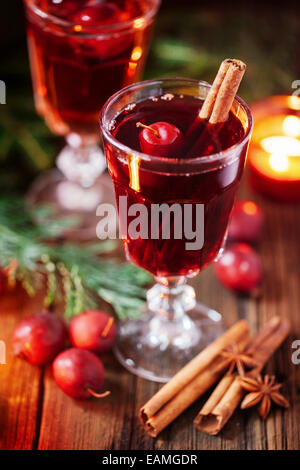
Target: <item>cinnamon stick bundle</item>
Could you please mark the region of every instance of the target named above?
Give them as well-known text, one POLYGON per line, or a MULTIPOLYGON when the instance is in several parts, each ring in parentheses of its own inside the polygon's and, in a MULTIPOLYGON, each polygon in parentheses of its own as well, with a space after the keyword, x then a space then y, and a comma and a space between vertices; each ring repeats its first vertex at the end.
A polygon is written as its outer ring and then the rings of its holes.
MULTIPOLYGON (((213 435, 217 435, 230 418, 240 402, 246 391, 241 387, 239 377, 235 374, 231 374, 223 377, 211 395, 198 414, 194 421, 196 428, 206 433, 213 435)), ((263 368, 265 364, 285 339, 289 333, 290 329, 290 322, 286 319, 282 319, 275 317, 268 322, 250 343, 247 347, 247 351, 252 354, 253 359, 257 362, 258 366, 246 375, 252 377, 257 376, 263 368)))
POLYGON ((188 141, 192 143, 189 149, 184 148, 187 157, 200 154, 207 142, 213 141, 218 149, 218 140, 217 136, 221 129, 227 117, 233 103, 236 94, 246 69, 246 65, 242 61, 235 59, 225 59, 221 64, 214 81, 207 95, 200 111, 195 121, 186 134, 189 138, 188 141))
POLYGON ((225 360, 220 356, 220 352, 225 348, 234 343, 238 344, 242 347, 246 346, 250 341, 248 321, 242 320, 234 325, 195 357, 182 369, 165 385, 140 409, 139 417, 141 422, 145 429, 152 437, 156 437, 160 432, 205 392, 220 378, 225 360))
POLYGON ((235 59, 225 59, 221 64, 219 70, 200 111, 199 116, 202 119, 208 120, 208 122, 212 124, 221 123, 225 121, 231 107, 237 91, 246 69, 246 65, 242 61, 235 59))

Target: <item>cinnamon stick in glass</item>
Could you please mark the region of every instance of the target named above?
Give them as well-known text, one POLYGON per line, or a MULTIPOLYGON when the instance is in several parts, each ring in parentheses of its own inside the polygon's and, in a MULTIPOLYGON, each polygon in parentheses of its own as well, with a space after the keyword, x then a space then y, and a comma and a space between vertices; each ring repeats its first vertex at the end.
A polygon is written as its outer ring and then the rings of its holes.
MULTIPOLYGON (((198 414, 194 421, 196 428, 208 434, 215 435, 219 433, 232 415, 246 392, 243 389, 240 384, 240 380, 237 374, 231 374, 223 377, 211 395, 198 414)), ((266 363, 285 339, 289 333, 290 329, 290 324, 288 320, 277 317, 273 317, 261 330, 250 343, 247 348, 247 352, 252 354, 253 359, 257 362, 258 366, 246 375, 253 377, 257 376, 263 368, 266 363)))
POLYGON ((208 92, 201 109, 197 117, 186 134, 186 140, 189 144, 189 148, 183 147, 183 153, 187 157, 196 156, 200 156, 208 142, 213 141, 217 149, 218 140, 217 136, 230 111, 237 91, 246 69, 246 65, 242 61, 235 59, 225 59, 221 64, 214 81, 208 92))
POLYGON ((242 320, 234 325, 195 357, 184 367, 166 384, 140 409, 140 420, 146 430, 151 436, 155 437, 169 424, 206 391, 219 379, 222 374, 222 366, 226 361, 219 355, 223 349, 234 343, 241 345, 242 347, 247 345, 250 341, 248 321, 242 320))
POLYGON ((242 61, 235 59, 227 59, 221 63, 219 71, 213 84, 200 111, 200 117, 203 119, 207 119, 210 124, 224 123, 230 110, 237 91, 246 69, 246 65, 242 61))

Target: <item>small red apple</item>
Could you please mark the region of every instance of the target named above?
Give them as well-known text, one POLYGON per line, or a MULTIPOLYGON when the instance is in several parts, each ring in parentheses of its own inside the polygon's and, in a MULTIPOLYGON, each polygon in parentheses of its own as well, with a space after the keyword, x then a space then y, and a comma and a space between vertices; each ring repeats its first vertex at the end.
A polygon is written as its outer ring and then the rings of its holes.
POLYGON ((260 283, 262 279, 262 267, 260 258, 256 252, 248 245, 243 243, 231 244, 227 249, 225 249, 221 257, 216 264, 215 271, 216 276, 222 285, 230 289, 243 293, 249 293, 255 289, 260 283))
POLYGON ((115 341, 117 333, 117 328, 116 323, 113 317, 102 311, 98 310, 90 310, 74 317, 71 321, 69 327, 69 334, 71 343, 74 347, 91 351, 99 354, 108 350, 112 347, 115 341))
POLYGON ((55 314, 43 312, 28 317, 21 321, 14 331, 12 340, 14 353, 15 355, 24 359, 34 365, 41 365, 50 362, 65 346, 67 335, 67 330, 62 320, 55 314))
POLYGON ((100 359, 94 354, 89 351, 82 350, 74 348, 70 348, 57 356, 53 363, 52 369, 54 380, 64 393, 75 399, 85 399, 90 398, 93 396, 100 398, 104 397, 110 393, 110 392, 99 393, 104 381, 104 368, 100 359))

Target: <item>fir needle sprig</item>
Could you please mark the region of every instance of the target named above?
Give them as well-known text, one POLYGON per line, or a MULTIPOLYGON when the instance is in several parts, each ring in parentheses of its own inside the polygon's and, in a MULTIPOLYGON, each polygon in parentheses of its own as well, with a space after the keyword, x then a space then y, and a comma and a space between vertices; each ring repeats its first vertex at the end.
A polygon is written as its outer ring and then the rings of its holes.
POLYGON ((20 198, 1 198, 0 203, 0 265, 13 276, 15 280, 20 281, 30 296, 34 295, 41 286, 46 277, 46 292, 44 300, 45 307, 50 307, 56 300, 59 291, 58 287, 61 279, 63 296, 65 303, 65 316, 69 318, 87 309, 95 307, 97 295, 113 306, 118 316, 122 319, 139 315, 146 296, 146 291, 143 286, 151 280, 150 276, 144 271, 127 263, 119 263, 101 256, 114 250, 116 245, 114 241, 95 242, 79 246, 75 244, 51 244, 47 242, 50 236, 58 235, 64 227, 64 221, 50 220, 49 215, 49 208, 41 207, 34 211, 29 210, 20 198), (40 223, 34 223, 37 219, 38 211, 40 223))

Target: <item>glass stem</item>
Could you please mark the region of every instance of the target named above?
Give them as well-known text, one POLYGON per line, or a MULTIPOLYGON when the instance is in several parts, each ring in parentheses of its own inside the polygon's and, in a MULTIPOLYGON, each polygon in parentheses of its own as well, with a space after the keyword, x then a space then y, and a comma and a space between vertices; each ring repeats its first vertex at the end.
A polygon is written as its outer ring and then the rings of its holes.
POLYGON ((99 146, 95 143, 85 142, 85 140, 76 134, 69 134, 66 139, 67 141, 67 145, 60 153, 57 159, 57 166, 67 179, 68 180, 78 184, 83 188, 89 188, 93 186, 96 180, 103 172, 106 166, 105 158, 103 153, 99 146))
POLYGON ((147 293, 147 301, 149 310, 159 314, 160 315, 171 322, 176 322, 180 321, 186 312, 194 307, 196 303, 194 289, 190 286, 186 284, 186 278, 183 276, 178 276, 176 277, 155 277, 156 283, 147 293))

